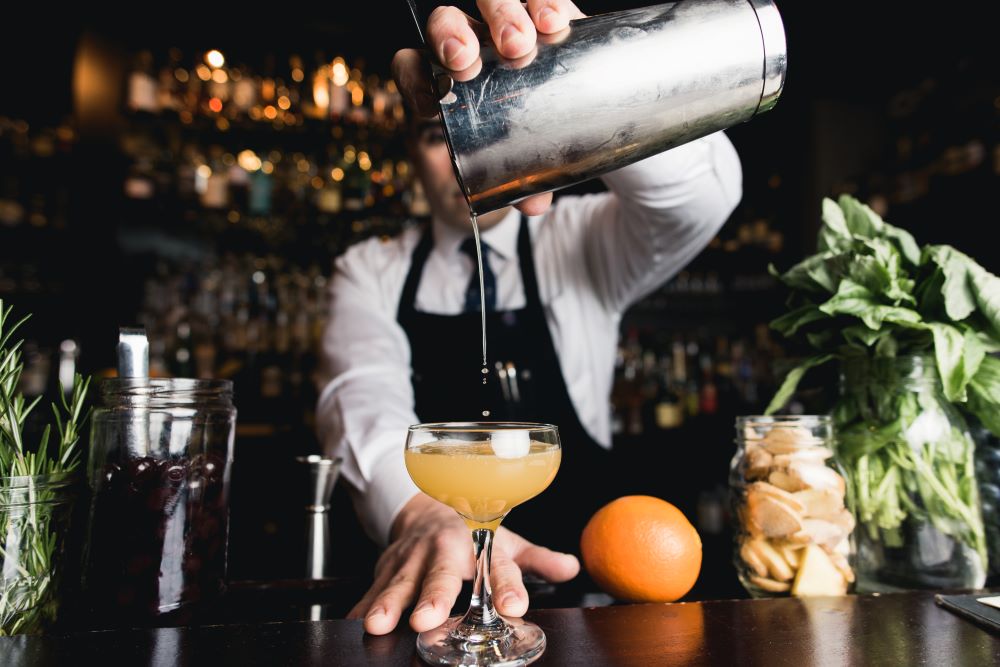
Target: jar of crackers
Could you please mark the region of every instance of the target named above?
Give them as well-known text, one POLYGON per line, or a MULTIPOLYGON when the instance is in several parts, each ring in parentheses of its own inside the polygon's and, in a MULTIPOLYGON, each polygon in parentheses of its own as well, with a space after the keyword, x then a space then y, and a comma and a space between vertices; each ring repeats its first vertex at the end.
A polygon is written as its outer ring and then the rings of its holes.
POLYGON ((831 418, 825 415, 795 415, 791 416, 743 416, 736 419, 737 449, 730 467, 730 490, 735 526, 734 562, 742 584, 753 597, 844 595, 852 590, 854 582, 852 532, 856 523, 846 501, 845 478, 835 458, 834 434, 831 418))

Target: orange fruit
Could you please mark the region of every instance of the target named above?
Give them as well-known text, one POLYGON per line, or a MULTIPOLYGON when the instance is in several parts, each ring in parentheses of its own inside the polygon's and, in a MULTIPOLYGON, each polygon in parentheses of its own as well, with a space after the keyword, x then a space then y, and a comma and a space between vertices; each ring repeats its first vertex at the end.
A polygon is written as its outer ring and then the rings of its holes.
POLYGON ((649 496, 625 496, 612 501, 597 511, 588 522, 581 537, 581 554, 587 572, 604 591, 619 599, 640 602, 669 602, 679 599, 691 589, 699 576, 702 560, 702 544, 698 532, 681 511, 667 501, 649 496))

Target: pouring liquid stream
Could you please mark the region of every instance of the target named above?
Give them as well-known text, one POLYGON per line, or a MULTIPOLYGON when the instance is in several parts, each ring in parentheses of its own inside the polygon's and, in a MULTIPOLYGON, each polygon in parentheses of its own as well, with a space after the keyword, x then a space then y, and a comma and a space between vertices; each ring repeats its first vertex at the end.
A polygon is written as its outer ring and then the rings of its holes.
MULTIPOLYGON (((482 383, 486 386, 488 373, 487 362, 487 353, 485 297, 485 292, 483 272, 483 265, 480 236, 479 232, 477 215, 470 209, 470 219, 472 227, 476 249, 480 290, 480 305, 482 340, 482 383)), ((483 410, 482 415, 484 418, 490 416, 490 410, 483 410)))

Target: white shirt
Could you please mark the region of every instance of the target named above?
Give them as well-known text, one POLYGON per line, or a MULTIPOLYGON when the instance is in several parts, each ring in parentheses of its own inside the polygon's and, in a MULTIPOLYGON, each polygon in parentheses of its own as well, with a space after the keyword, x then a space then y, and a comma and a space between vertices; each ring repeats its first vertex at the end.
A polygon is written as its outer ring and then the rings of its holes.
MULTIPOLYGON (((611 447, 609 403, 620 318, 627 307, 669 279, 696 256, 716 234, 742 195, 742 173, 737 153, 723 133, 716 133, 603 176, 610 193, 559 197, 545 214, 528 219, 540 295, 570 397, 584 428, 599 444, 611 447)), ((417 423, 410 374, 410 348, 406 334, 396 320, 400 296, 421 231, 412 227, 391 240, 370 239, 352 247, 337 260, 330 288, 331 306, 322 345, 323 360, 317 409, 317 431, 327 455, 343 458, 342 477, 350 485, 355 506, 368 533, 382 545, 387 543, 394 516, 418 490, 405 469, 403 452, 408 425, 417 423)), ((470 232, 432 221, 435 244, 428 258, 416 296, 417 311, 448 315, 462 312, 473 264, 458 246, 470 232)), ((517 244, 520 214, 515 210, 481 236, 491 249, 487 259, 497 278, 497 309, 523 308, 525 296, 518 263, 517 244)))

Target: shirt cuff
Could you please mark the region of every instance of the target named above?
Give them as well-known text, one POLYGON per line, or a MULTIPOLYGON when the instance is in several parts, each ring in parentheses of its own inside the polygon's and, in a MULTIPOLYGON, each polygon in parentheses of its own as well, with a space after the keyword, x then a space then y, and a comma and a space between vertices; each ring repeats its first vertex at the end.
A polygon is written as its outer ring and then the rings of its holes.
POLYGON ((397 444, 384 454, 382 458, 371 465, 371 476, 364 492, 358 499, 361 516, 367 532, 381 548, 388 545, 392 524, 402 507, 414 496, 421 492, 413 482, 405 466, 403 443, 399 441, 401 434, 393 432, 381 437, 393 439, 397 444))

